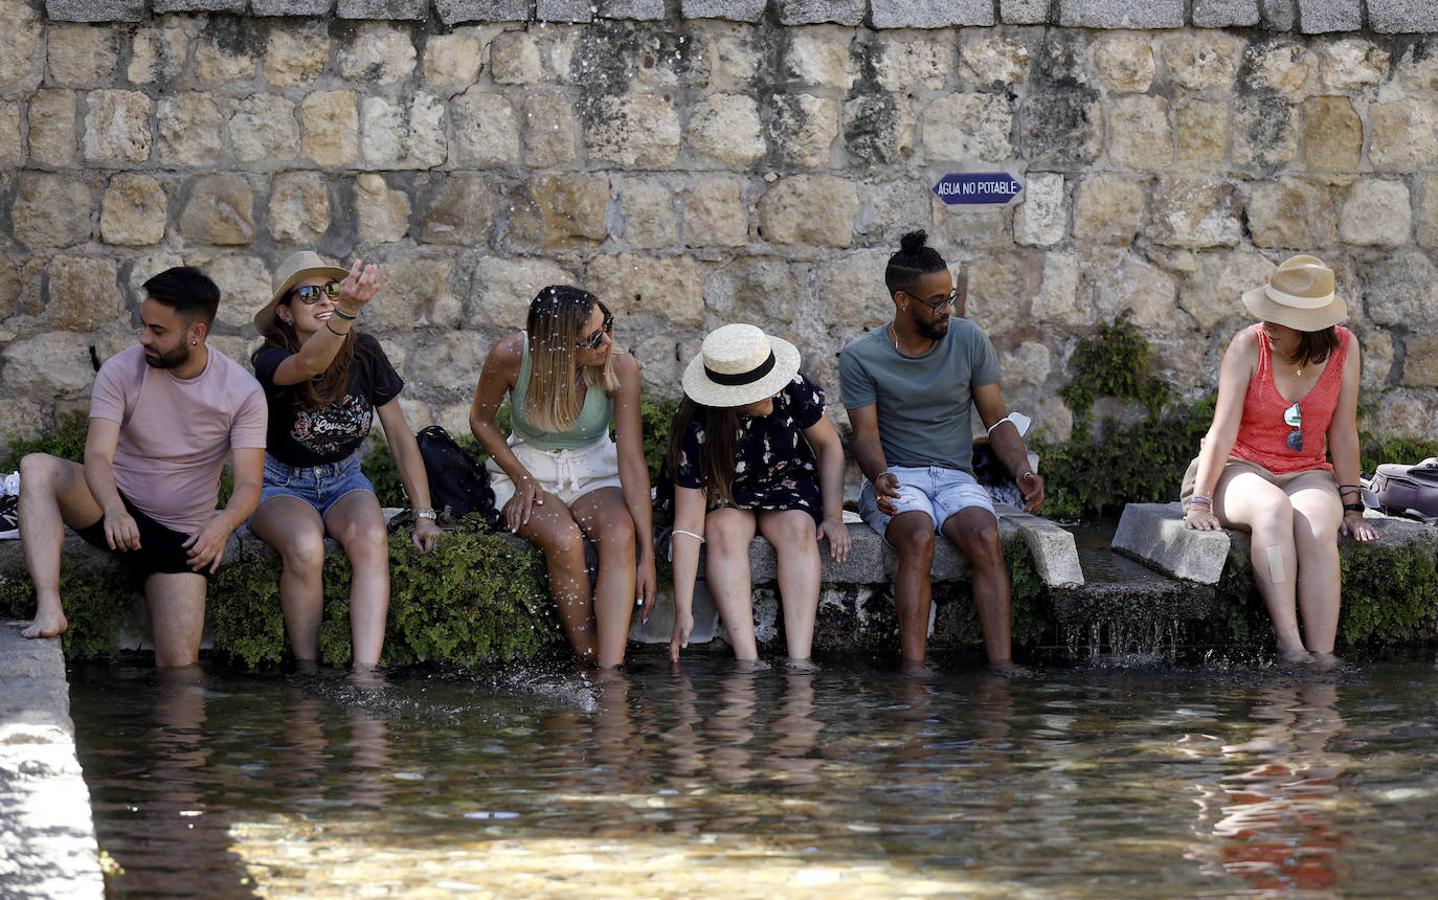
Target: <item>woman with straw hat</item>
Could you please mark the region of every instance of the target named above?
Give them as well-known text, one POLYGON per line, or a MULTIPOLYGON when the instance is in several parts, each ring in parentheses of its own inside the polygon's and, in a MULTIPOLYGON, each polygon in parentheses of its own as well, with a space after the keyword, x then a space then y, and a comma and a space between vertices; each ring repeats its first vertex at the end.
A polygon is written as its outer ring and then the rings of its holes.
POLYGON ((809 659, 819 596, 821 563, 817 541, 827 538, 832 556, 841 562, 849 555, 850 539, 842 518, 844 452, 836 431, 824 412, 824 392, 799 372, 800 356, 793 343, 768 335, 753 325, 733 324, 710 333, 682 377, 685 396, 673 420, 666 469, 673 476, 674 525, 671 548, 676 610, 670 653, 674 661, 687 644, 693 625, 692 603, 700 545, 705 543, 707 584, 738 660, 757 660, 752 608, 749 546, 757 530, 775 547, 788 657, 794 662, 809 659))
POLYGON ((1316 257, 1299 255, 1282 262, 1266 285, 1244 293, 1243 304, 1260 322, 1236 334, 1222 359, 1214 420, 1180 488, 1187 528, 1203 530, 1231 527, 1250 532, 1252 573, 1272 619, 1281 658, 1286 664, 1313 664, 1326 669, 1337 664, 1334 649, 1340 605, 1339 532, 1363 542, 1376 538, 1376 530, 1365 520, 1358 482, 1359 456, 1356 411, 1361 369, 1358 343, 1341 323, 1348 317, 1345 302, 1334 294, 1334 273, 1316 257))
POLYGON ((546 559, 550 592, 569 643, 577 654, 606 668, 623 663, 632 614, 637 604, 646 620, 654 605, 656 584, 649 475, 643 452, 639 367, 632 356, 614 346, 612 314, 592 293, 570 285, 543 288, 530 304, 525 330, 502 338, 494 345, 482 369, 470 412, 470 428, 486 452, 497 504, 509 529, 540 547, 546 559), (600 558, 597 582, 591 587, 584 551, 584 538, 594 541, 600 558), (494 419, 507 395, 511 403, 512 434, 505 438, 494 419))
POLYGON ((430 502, 427 476, 415 438, 397 399, 404 385, 375 338, 357 331, 357 318, 386 280, 377 266, 356 260, 349 270, 329 264, 311 250, 289 256, 274 275, 272 300, 253 318, 265 342, 253 355, 253 367, 269 401, 269 430, 261 505, 251 520, 251 531, 276 548, 282 557, 281 602, 293 654, 303 669, 312 666, 317 658, 323 595, 324 538, 328 534, 341 544, 353 567, 350 613, 355 668, 374 667, 382 652, 389 599, 388 529, 372 485, 361 471, 358 453, 377 411, 416 518, 413 540, 422 553, 432 549, 440 534, 430 502))

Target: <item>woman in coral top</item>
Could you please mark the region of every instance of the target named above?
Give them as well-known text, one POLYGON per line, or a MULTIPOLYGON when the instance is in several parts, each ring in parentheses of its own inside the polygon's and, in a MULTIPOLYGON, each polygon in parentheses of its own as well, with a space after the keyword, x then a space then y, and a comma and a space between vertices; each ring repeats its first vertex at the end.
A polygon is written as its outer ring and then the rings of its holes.
POLYGON ((1359 346, 1351 333, 1338 325, 1347 319, 1346 304, 1334 294, 1334 273, 1316 257, 1299 255, 1284 261, 1265 286, 1244 293, 1244 306, 1262 321, 1241 331, 1231 341, 1221 365, 1216 412, 1197 459, 1190 465, 1181 490, 1187 527, 1204 531, 1230 527, 1250 532, 1252 572, 1273 623, 1280 655, 1284 663, 1331 668, 1340 607, 1339 532, 1364 542, 1376 538, 1374 527, 1365 521, 1359 486, 1359 444, 1355 418, 1360 376, 1359 346))

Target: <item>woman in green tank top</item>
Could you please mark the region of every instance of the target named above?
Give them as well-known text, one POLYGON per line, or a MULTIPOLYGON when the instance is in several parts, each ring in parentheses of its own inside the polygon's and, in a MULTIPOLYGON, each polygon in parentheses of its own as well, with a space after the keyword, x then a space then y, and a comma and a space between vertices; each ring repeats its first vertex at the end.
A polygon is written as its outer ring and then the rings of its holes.
POLYGON ((640 603, 645 621, 654 607, 656 582, 649 475, 643 453, 639 369, 633 357, 613 345, 613 316, 592 294, 576 287, 552 286, 542 289, 530 305, 525 331, 502 338, 491 350, 481 373, 470 412, 471 429, 487 454, 496 501, 510 530, 539 546, 546 557, 550 587, 566 636, 575 652, 606 667, 622 664, 633 610, 640 603), (591 586, 582 543, 586 537, 596 544, 600 562, 597 584, 591 586), (495 424, 495 414, 507 394, 511 402, 512 432, 506 440, 495 424))

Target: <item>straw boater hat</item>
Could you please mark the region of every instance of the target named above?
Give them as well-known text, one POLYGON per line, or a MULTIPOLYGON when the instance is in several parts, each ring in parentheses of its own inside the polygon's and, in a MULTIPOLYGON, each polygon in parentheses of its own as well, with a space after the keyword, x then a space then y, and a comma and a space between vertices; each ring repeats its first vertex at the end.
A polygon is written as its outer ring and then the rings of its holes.
POLYGON ((698 403, 714 407, 731 407, 747 405, 774 395, 799 372, 800 355, 796 347, 788 341, 767 335, 757 326, 733 323, 710 333, 703 341, 700 354, 689 363, 682 378, 683 390, 688 397, 698 403))
POLYGON ((275 309, 288 293, 303 281, 313 277, 326 277, 338 282, 350 275, 348 270, 328 263, 315 252, 306 250, 293 253, 282 262, 272 278, 273 293, 269 302, 255 315, 253 320, 257 328, 263 332, 273 319, 275 309))
POLYGON ((1245 292, 1241 297, 1248 310, 1261 320, 1272 322, 1303 332, 1318 332, 1347 320, 1346 303, 1334 294, 1334 273, 1319 258, 1298 254, 1284 261, 1272 275, 1267 285, 1245 292))

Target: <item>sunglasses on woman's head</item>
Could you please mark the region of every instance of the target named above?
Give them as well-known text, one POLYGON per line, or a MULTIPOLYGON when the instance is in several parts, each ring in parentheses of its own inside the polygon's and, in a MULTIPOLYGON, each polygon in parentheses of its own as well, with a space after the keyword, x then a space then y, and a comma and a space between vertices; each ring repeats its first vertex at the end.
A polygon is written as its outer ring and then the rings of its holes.
POLYGON ((595 350, 601 346, 606 335, 612 334, 613 325, 615 317, 612 313, 601 305, 600 308, 603 313, 603 323, 600 329, 585 338, 579 340, 576 344, 577 349, 586 349, 595 350))
POLYGON ((1303 452, 1303 438, 1301 412, 1299 404, 1295 402, 1284 411, 1284 422, 1294 429, 1288 435, 1285 442, 1288 448, 1297 452, 1303 452))
POLYGON ((297 287, 292 293, 307 305, 312 305, 325 298, 336 299, 340 292, 339 285, 333 282, 322 285, 312 285, 297 287))

